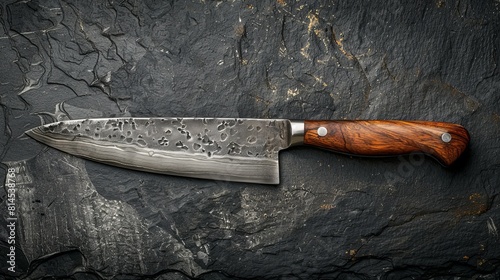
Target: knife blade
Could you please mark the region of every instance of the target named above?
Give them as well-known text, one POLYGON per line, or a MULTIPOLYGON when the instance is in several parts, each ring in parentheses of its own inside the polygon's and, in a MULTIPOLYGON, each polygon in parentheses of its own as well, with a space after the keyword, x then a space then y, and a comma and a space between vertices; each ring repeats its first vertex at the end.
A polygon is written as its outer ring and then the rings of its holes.
POLYGON ((70 120, 43 125, 26 131, 27 135, 42 143, 67 153, 99 162, 126 168, 163 174, 208 179, 268 184, 279 184, 279 152, 295 145, 308 145, 343 153, 365 156, 391 156, 415 153, 422 153, 432 156, 444 165, 450 165, 460 156, 467 146, 470 138, 466 129, 457 124, 441 122, 385 120, 358 120, 350 121, 338 120, 304 121, 279 119, 219 118, 169 118, 109 118, 70 120))

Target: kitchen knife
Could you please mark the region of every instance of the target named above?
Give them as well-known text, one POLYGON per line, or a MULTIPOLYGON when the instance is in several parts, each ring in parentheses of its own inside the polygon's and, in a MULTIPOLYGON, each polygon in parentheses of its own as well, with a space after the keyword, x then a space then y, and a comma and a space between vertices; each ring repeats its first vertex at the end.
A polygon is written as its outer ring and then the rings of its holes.
POLYGON ((308 145, 348 154, 366 156, 391 156, 415 153, 423 153, 435 158, 444 165, 450 165, 458 158, 468 145, 469 137, 467 130, 458 124, 423 121, 375 120, 301 121, 278 119, 211 118, 103 118, 60 121, 31 129, 25 133, 42 143, 65 152, 99 162, 132 169, 172 175, 221 180, 271 184, 279 184, 279 151, 295 145, 308 145))

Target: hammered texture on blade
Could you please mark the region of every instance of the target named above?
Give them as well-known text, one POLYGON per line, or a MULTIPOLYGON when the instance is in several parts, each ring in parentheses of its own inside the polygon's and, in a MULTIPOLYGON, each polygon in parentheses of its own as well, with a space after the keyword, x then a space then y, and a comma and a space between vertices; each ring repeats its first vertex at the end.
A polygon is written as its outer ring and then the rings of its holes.
POLYGON ((278 151, 289 146, 289 120, 209 118, 118 118, 116 119, 91 119, 64 121, 46 125, 30 130, 28 134, 39 141, 63 151, 97 161, 128 168, 166 174, 223 180, 275 184, 279 183, 278 151))

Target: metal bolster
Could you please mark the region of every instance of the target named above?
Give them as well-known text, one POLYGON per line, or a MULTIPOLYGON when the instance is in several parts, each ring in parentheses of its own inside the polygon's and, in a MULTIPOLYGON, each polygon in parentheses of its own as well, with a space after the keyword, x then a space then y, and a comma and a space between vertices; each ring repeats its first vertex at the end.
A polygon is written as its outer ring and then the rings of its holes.
POLYGON ((303 144, 304 138, 305 129, 304 122, 303 120, 290 120, 290 146, 300 145, 303 144))

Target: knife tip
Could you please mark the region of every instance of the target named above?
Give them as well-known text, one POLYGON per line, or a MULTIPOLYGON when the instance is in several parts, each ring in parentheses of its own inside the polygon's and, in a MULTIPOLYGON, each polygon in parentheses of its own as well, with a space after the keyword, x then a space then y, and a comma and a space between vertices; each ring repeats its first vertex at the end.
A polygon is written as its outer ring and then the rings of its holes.
POLYGON ((24 134, 32 138, 34 138, 34 134, 33 129, 30 129, 26 131, 25 130, 24 134))
POLYGON ((40 141, 41 136, 40 133, 38 133, 35 131, 40 129, 37 127, 34 128, 30 129, 24 132, 24 134, 35 140, 40 141))

